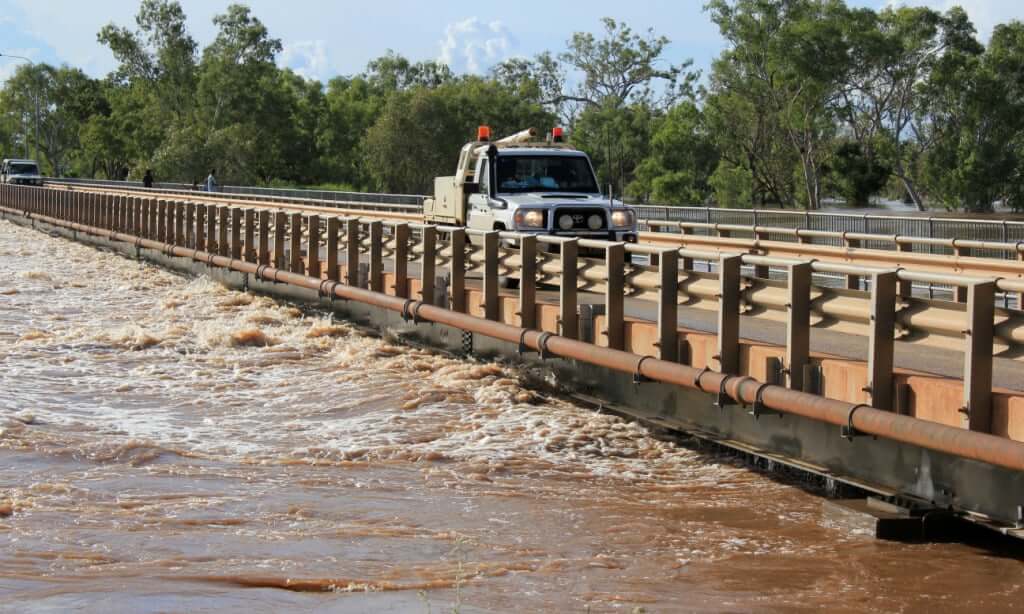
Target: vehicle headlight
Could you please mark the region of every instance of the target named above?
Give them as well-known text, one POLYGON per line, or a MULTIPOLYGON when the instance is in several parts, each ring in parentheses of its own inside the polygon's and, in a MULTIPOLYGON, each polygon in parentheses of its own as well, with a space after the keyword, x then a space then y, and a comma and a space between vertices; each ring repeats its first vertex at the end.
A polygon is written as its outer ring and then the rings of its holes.
POLYGON ((517 227, 534 228, 545 228, 545 216, 543 211, 539 210, 520 209, 515 212, 514 220, 517 227))
POLYGON ((613 226, 620 228, 632 228, 635 223, 635 211, 628 209, 614 210, 611 217, 613 226))
POLYGON ((567 214, 561 214, 558 219, 558 225, 560 229, 565 230, 569 230, 573 228, 573 220, 571 215, 567 214))
POLYGON ((603 220, 601 216, 597 214, 593 214, 588 217, 587 222, 589 229, 593 230, 597 230, 601 228, 603 224, 603 220))

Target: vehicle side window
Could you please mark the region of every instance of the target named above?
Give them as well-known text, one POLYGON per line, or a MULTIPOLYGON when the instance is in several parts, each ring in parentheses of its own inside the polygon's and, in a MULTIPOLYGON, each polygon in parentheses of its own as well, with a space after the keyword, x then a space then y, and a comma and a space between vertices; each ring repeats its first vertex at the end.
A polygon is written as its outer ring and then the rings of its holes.
POLYGON ((479 185, 479 193, 486 196, 490 197, 490 187, 489 164, 488 159, 484 158, 480 166, 477 178, 479 185))

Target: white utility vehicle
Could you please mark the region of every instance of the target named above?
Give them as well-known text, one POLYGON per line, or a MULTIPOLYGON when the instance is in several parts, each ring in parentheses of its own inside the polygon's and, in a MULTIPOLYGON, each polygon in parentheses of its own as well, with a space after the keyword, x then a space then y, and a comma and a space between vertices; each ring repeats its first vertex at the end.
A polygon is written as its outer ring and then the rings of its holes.
POLYGON ((0 167, 0 182, 11 184, 32 185, 43 186, 43 180, 40 174, 36 161, 27 159, 5 159, 0 167))
POLYGON ((563 142, 563 130, 554 128, 546 140, 537 141, 535 129, 529 129, 491 143, 489 127, 481 125, 477 140, 462 147, 455 176, 435 178, 434 197, 425 200, 424 211, 426 222, 462 226, 482 230, 503 230, 636 242, 637 222, 635 210, 614 199, 602 195, 588 156, 563 142))

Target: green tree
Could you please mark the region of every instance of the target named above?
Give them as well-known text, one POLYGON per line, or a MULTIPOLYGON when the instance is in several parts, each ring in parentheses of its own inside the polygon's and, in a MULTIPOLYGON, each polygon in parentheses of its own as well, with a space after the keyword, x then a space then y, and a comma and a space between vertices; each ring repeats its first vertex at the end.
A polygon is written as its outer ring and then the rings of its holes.
POLYGON ((110 49, 119 65, 110 78, 117 84, 141 88, 156 107, 157 116, 168 121, 182 122, 193 107, 196 78, 196 60, 197 44, 187 31, 185 14, 180 4, 173 0, 142 0, 136 19, 137 31, 110 24, 103 27, 96 38, 110 49))
POLYGON ((454 171, 459 149, 467 142, 475 138, 477 125, 484 124, 490 125, 495 135, 509 134, 531 126, 548 126, 554 119, 538 102, 525 100, 493 80, 470 76, 433 88, 419 86, 390 96, 380 117, 367 133, 363 146, 374 188, 391 192, 424 193, 432 191, 434 176, 450 175, 454 171))
MULTIPOLYGON (((744 177, 750 185, 735 188, 743 194, 750 194, 752 201, 758 204, 775 203, 782 206, 795 206, 796 200, 793 170, 799 162, 796 153, 789 144, 778 114, 771 110, 767 93, 745 74, 743 65, 721 57, 714 62, 704 108, 705 122, 723 161, 720 165, 719 184, 727 177, 737 180, 744 177), (737 173, 735 169, 744 169, 744 173, 737 173)), ((716 186, 716 194, 722 191, 716 186)), ((724 205, 716 196, 716 201, 724 205)))
MULTIPOLYGON (((606 105, 588 108, 577 121, 572 134, 573 145, 589 154, 596 171, 600 186, 604 188, 610 186, 613 195, 622 196, 628 187, 635 184, 637 168, 650 153, 652 131, 658 114, 646 104, 635 104, 620 108, 610 100, 606 105)), ((643 184, 636 184, 640 193, 629 193, 630 196, 646 196, 651 191, 643 184)))
POLYGON ((636 171, 637 178, 629 188, 629 193, 647 200, 646 196, 656 202, 680 205, 685 204, 703 203, 711 193, 709 178, 718 164, 719 155, 699 108, 692 102, 684 101, 672 108, 664 117, 659 119, 651 139, 650 155, 640 163, 636 171))
POLYGON ((64 66, 56 67, 43 63, 20 66, 5 86, 2 97, 4 105, 26 117, 25 126, 28 130, 25 137, 40 154, 40 164, 48 164, 54 174, 61 174, 67 165, 67 160, 72 151, 78 147, 79 127, 95 113, 104 111, 106 104, 102 96, 100 84, 86 75, 80 70, 64 66), (39 142, 35 142, 37 121, 39 142))
POLYGON ((835 131, 832 102, 851 64, 848 46, 843 33, 843 25, 848 16, 848 10, 841 0, 789 0, 785 2, 770 0, 713 0, 706 6, 729 46, 716 65, 731 64, 738 68, 729 74, 735 79, 728 85, 753 94, 758 101, 764 103, 800 160, 799 174, 804 184, 802 199, 807 208, 816 209, 820 207, 822 170, 831 153, 830 143, 835 131))
POLYGON ((447 65, 435 61, 413 62, 389 49, 386 54, 369 62, 363 77, 380 91, 392 92, 403 91, 419 86, 433 88, 454 81, 454 76, 447 65))
POLYGON ((1024 131, 1024 23, 1013 22, 995 27, 987 50, 977 48, 945 56, 935 70, 926 90, 936 100, 929 118, 929 137, 933 143, 925 156, 925 172, 931 192, 944 204, 973 211, 990 211, 994 202, 1001 199, 1014 203, 1020 203, 1024 162, 1021 136, 1024 131))
POLYGON ((718 206, 726 208, 750 208, 753 204, 753 191, 754 179, 749 168, 736 165, 730 161, 723 158, 707 181, 714 193, 714 199, 718 206))
POLYGON ((874 168, 890 167, 903 184, 912 201, 923 211, 925 207, 919 188, 920 178, 916 172, 920 165, 915 162, 929 145, 927 139, 915 138, 914 118, 928 118, 934 98, 922 91, 922 84, 928 82, 937 64, 948 54, 978 53, 982 49, 973 36, 973 28, 962 9, 954 8, 945 15, 924 7, 896 7, 876 12, 866 9, 850 11, 843 30, 850 43, 853 63, 840 90, 836 103, 837 116, 848 133, 858 145, 863 159, 874 168), (880 143, 887 151, 875 151, 880 143))
POLYGON ((692 87, 700 74, 687 70, 693 61, 687 60, 679 64, 663 64, 665 50, 670 41, 665 36, 656 36, 651 28, 642 37, 626 25, 607 17, 601 20, 604 27, 603 37, 599 38, 588 32, 575 32, 568 43, 568 49, 558 57, 570 68, 582 74, 582 79, 573 91, 562 94, 565 100, 581 103, 587 107, 620 107, 628 105, 639 105, 667 108, 684 96, 692 96, 692 87))
POLYGON ((859 207, 870 206, 870 197, 884 188, 892 170, 886 165, 885 161, 868 152, 857 142, 846 142, 837 145, 830 167, 833 179, 847 203, 859 207))

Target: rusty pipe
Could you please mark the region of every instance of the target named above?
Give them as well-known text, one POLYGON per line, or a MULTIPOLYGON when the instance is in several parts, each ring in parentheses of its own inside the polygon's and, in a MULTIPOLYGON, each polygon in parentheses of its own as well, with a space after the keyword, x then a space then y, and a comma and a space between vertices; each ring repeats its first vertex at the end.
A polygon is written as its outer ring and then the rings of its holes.
MULTIPOLYGON (((850 425, 858 432, 1018 471, 1024 471, 1024 444, 1009 439, 917 419, 861 405, 826 398, 774 385, 764 384, 750 377, 730 375, 603 347, 542 332, 487 320, 408 299, 383 294, 334 282, 326 282, 331 284, 331 292, 340 298, 353 300, 412 315, 416 318, 446 325, 509 342, 518 342, 531 349, 586 362, 621 372, 642 376, 652 380, 707 392, 722 390, 742 405, 754 403, 759 393, 766 408, 839 426, 850 425)), ((265 279, 279 281, 321 291, 325 284, 324 280, 279 270, 191 249, 34 214, 33 218, 76 230, 98 235, 244 272, 258 274, 265 279)), ((1 206, 4 211, 22 213, 1 206)))

